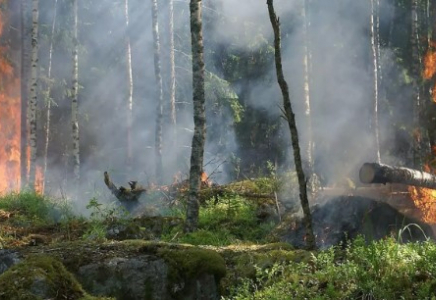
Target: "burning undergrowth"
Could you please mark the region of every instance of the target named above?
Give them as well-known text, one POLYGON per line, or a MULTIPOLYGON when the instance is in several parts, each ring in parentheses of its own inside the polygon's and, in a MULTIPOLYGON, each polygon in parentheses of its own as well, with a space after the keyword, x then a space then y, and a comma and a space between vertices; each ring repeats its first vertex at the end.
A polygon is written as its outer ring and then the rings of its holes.
MULTIPOLYGON (((405 242, 420 241, 434 237, 431 227, 427 224, 421 221, 410 218, 399 212, 388 204, 367 198, 356 196, 340 196, 328 200, 321 204, 312 206, 312 222, 317 245, 322 249, 345 242, 358 236, 363 235, 366 241, 379 240, 388 237, 393 237, 405 242), (409 226, 404 230, 408 224, 415 224, 419 226, 409 226)), ((283 222, 277 229, 276 233, 282 241, 288 242, 298 248, 305 247, 305 229, 302 216, 294 213, 285 217, 283 222)))

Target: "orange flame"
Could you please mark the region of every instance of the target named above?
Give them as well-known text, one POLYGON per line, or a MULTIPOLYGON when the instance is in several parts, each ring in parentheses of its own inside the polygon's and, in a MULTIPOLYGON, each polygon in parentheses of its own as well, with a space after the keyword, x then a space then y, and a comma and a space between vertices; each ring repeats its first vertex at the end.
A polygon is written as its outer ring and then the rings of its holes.
MULTIPOLYGON (((436 72, 436 54, 435 47, 436 49, 436 44, 435 42, 431 42, 430 46, 426 53, 424 57, 424 68, 423 73, 422 75, 424 79, 429 80, 433 78, 435 76, 436 72)), ((432 90, 432 98, 433 102, 436 102, 436 82, 432 90)))
MULTIPOLYGON (((415 206, 419 209, 421 213, 421 217, 424 222, 431 224, 436 224, 436 190, 427 188, 420 188, 412 186, 409 186, 408 189, 415 206)), ((423 169, 426 172, 431 172, 431 169, 429 165, 425 165, 423 169)))
MULTIPOLYGON (((20 159, 21 147, 21 107, 20 84, 19 72, 15 70, 13 65, 8 57, 9 49, 4 46, 0 46, 0 193, 15 191, 19 191, 21 182, 21 163, 20 159)), ((43 173, 41 168, 37 168, 37 174, 36 191, 42 193, 42 187, 43 173)), ((0 12, 0 37, 4 37, 3 29, 7 19, 5 15, 0 12)), ((4 4, 6 0, 0 0, 0 5, 4 4)))

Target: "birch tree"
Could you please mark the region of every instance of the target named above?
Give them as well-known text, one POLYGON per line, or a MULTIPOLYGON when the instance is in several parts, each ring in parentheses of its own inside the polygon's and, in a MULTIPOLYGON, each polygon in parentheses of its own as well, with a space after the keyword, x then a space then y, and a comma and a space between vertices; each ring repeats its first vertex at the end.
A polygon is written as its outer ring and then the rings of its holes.
POLYGON ((28 0, 21 0, 21 66, 21 136, 20 169, 21 176, 20 180, 21 184, 21 189, 24 189, 28 183, 28 165, 27 161, 28 141, 28 131, 29 123, 28 114, 29 94, 30 72, 30 55, 31 49, 30 28, 28 20, 29 11, 28 0))
POLYGON ((152 0, 152 27, 153 31, 154 51, 154 65, 156 84, 156 91, 157 107, 156 118, 155 141, 155 146, 156 180, 158 184, 162 183, 163 170, 162 153, 163 110, 163 92, 161 71, 160 52, 159 27, 158 29, 158 7, 157 0, 152 0))
POLYGON ((189 193, 186 217, 185 231, 190 232, 196 230, 198 225, 199 207, 198 193, 201 182, 201 175, 203 168, 203 160, 206 134, 205 97, 205 74, 204 51, 202 31, 202 0, 190 0, 190 27, 191 33, 192 63, 193 85, 194 129, 191 152, 189 180, 189 193))
POLYGON ((304 71, 304 103, 306 124, 307 136, 307 140, 305 146, 305 151, 307 166, 308 188, 312 196, 315 196, 315 194, 319 185, 318 178, 315 173, 314 166, 314 160, 313 153, 314 147, 312 123, 311 112, 311 95, 310 91, 311 75, 311 48, 309 34, 310 21, 308 12, 309 4, 309 0, 305 0, 302 7, 303 25, 303 39, 304 55, 303 59, 304 71))
POLYGON ((72 136, 72 147, 73 169, 73 176, 74 184, 78 186, 80 179, 80 144, 78 112, 78 91, 79 87, 78 80, 79 65, 78 56, 78 5, 77 0, 73 0, 73 45, 72 60, 73 66, 72 81, 71 104, 71 114, 72 136))
POLYGON ((132 133, 133 111, 133 83, 132 60, 131 45, 130 41, 129 28, 129 4, 128 0, 125 0, 124 3, 125 27, 125 37, 126 59, 127 85, 127 139, 127 167, 129 174, 132 167, 132 133))
MULTIPOLYGON (((169 92, 170 114, 171 123, 174 127, 174 131, 176 128, 176 122, 177 124, 176 115, 176 108, 175 104, 176 96, 176 83, 175 60, 175 55, 174 32, 174 0, 169 0, 168 7, 169 5, 169 25, 168 29, 169 35, 169 42, 170 78, 169 92)), ((173 138, 176 139, 176 133, 173 138)))
POLYGON ((45 139, 43 168, 44 180, 42 190, 45 191, 45 186, 47 182, 47 176, 46 176, 48 161, 48 153, 51 131, 50 127, 51 125, 51 103, 52 101, 50 97, 51 93, 51 82, 52 61, 54 44, 53 42, 56 25, 57 15, 57 8, 58 0, 54 0, 53 9, 54 13, 51 26, 50 40, 49 51, 49 58, 48 62, 47 75, 48 83, 46 93, 45 91, 46 97, 46 114, 45 135, 45 139))
POLYGON ((373 66, 373 103, 372 122, 372 126, 374 138, 375 148, 375 157, 377 162, 380 163, 381 159, 380 157, 379 126, 378 114, 379 98, 379 64, 378 57, 379 59, 378 44, 378 19, 376 5, 375 0, 370 0, 371 6, 370 22, 371 38, 371 43, 373 66))
POLYGON ((283 98, 284 113, 289 125, 294 156, 294 160, 298 179, 300 196, 300 200, 304 215, 304 221, 306 229, 306 243, 308 249, 316 249, 316 244, 312 226, 312 219, 308 199, 306 181, 302 163, 297 126, 296 127, 296 122, 290 99, 289 88, 284 76, 282 64, 281 49, 281 35, 279 19, 277 17, 274 9, 273 0, 267 0, 268 10, 270 19, 274 33, 274 40, 275 58, 276 72, 278 83, 282 92, 283 98))
POLYGON ((36 112, 37 108, 38 93, 37 89, 38 85, 38 40, 39 4, 39 0, 32 0, 32 20, 31 43, 31 58, 30 81, 30 88, 28 113, 29 121, 29 138, 30 150, 29 173, 28 183, 31 189, 35 189, 36 170, 37 148, 37 116, 36 112))

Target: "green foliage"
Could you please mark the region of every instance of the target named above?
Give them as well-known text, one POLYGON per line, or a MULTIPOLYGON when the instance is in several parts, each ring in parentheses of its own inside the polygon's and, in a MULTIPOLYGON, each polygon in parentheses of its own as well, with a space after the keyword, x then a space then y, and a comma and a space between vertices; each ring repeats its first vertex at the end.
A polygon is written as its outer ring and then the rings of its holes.
POLYGON ((14 222, 20 223, 19 225, 25 226, 28 225, 43 225, 49 223, 53 223, 55 219, 55 211, 57 207, 56 203, 52 200, 44 196, 31 192, 22 192, 20 193, 12 193, 4 195, 0 198, 0 209, 15 213, 14 222))
POLYGON ((436 299, 436 280, 432 274, 435 274, 436 245, 432 242, 400 244, 393 239, 387 239, 367 244, 363 237, 359 237, 352 243, 343 247, 334 247, 314 254, 309 262, 301 262, 277 263, 272 266, 263 267, 257 266, 255 278, 245 279, 233 292, 227 299, 436 299))
POLYGON ((108 227, 116 224, 121 225, 125 224, 129 221, 128 216, 129 214, 127 210, 113 202, 109 204, 105 205, 101 203, 94 197, 90 199, 90 200, 86 208, 90 210, 90 220, 88 224, 88 228, 83 236, 84 239, 98 240, 102 241, 106 239, 107 231, 108 227))
POLYGON ((165 233, 161 238, 165 241, 174 241, 196 245, 213 245, 217 246, 228 245, 233 243, 250 242, 261 242, 265 240, 267 235, 271 231, 275 224, 271 222, 265 223, 260 223, 257 218, 256 213, 257 206, 246 199, 239 196, 228 195, 222 197, 209 199, 200 209, 199 218, 199 230, 186 234, 181 234, 182 228, 172 228, 171 231, 165 233))

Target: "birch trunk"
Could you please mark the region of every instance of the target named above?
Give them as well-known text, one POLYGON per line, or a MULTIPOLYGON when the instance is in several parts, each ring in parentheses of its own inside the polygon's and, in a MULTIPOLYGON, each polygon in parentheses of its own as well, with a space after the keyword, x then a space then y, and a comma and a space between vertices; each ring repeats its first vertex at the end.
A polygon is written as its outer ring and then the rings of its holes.
POLYGON ((30 40, 30 28, 28 20, 29 7, 28 6, 28 0, 21 0, 21 88, 21 148, 20 155, 21 189, 24 189, 28 184, 28 155, 27 157, 28 149, 28 133, 29 121, 28 114, 29 94, 30 72, 30 49, 31 45, 30 40))
POLYGON ((174 140, 176 140, 176 122, 177 124, 175 100, 176 96, 176 84, 175 61, 175 57, 174 34, 174 0, 169 0, 169 46, 170 56, 169 54, 170 62, 170 87, 169 93, 170 113, 171 123, 174 127, 174 140))
POLYGON ((79 131, 78 108, 78 91, 79 87, 78 80, 79 65, 78 56, 78 7, 77 0, 73 0, 73 51, 72 55, 73 61, 72 87, 71 102, 71 114, 72 136, 73 145, 72 146, 73 168, 73 175, 74 185, 78 185, 80 181, 80 138, 79 131))
POLYGON ((125 27, 126 32, 125 33, 126 60, 127 84, 128 91, 127 96, 127 158, 127 168, 129 175, 132 169, 132 160, 133 156, 132 149, 132 133, 133 111, 133 81, 132 62, 131 45, 130 41, 129 24, 129 5, 128 0, 125 0, 124 3, 125 27))
POLYGON ((37 107, 38 68, 38 30, 39 8, 38 10, 39 0, 32 0, 32 21, 31 44, 32 45, 31 52, 30 86, 29 103, 29 138, 30 150, 29 173, 29 177, 28 181, 30 189, 35 190, 36 169, 37 147, 37 117, 36 113, 37 107))
POLYGON ((45 139, 44 154, 43 169, 44 179, 42 189, 43 192, 47 183, 47 176, 46 176, 48 161, 48 152, 51 132, 50 128, 51 124, 51 100, 50 96, 51 92, 51 81, 50 83, 51 77, 52 64, 53 48, 54 44, 53 42, 54 34, 56 26, 57 14, 57 6, 58 0, 54 0, 54 13, 52 22, 50 39, 49 54, 48 68, 47 72, 48 84, 46 93, 47 97, 46 110, 46 116, 45 139))
POLYGON ((274 9, 273 0, 267 0, 269 15, 274 33, 275 62, 276 68, 276 72, 278 83, 282 92, 284 109, 290 130, 291 134, 291 138, 294 156, 294 160, 299 183, 300 199, 304 215, 304 221, 306 229, 306 243, 308 249, 315 249, 316 247, 315 239, 312 226, 312 218, 308 200, 305 175, 303 169, 300 151, 298 132, 295 118, 290 99, 288 84, 284 78, 281 54, 281 36, 279 19, 277 17, 274 9))
POLYGON ((311 113, 311 95, 310 91, 311 79, 311 46, 309 36, 310 21, 308 9, 310 0, 304 0, 302 11, 304 25, 303 26, 303 35, 304 55, 303 59, 304 69, 304 101, 307 135, 307 141, 305 147, 307 165, 308 189, 311 196, 315 198, 319 185, 318 178, 315 173, 314 166, 314 159, 313 154, 314 148, 311 113))
POLYGON ((379 129, 378 113, 379 99, 379 73, 378 64, 377 27, 376 5, 375 2, 377 0, 370 0, 371 4, 370 24, 371 32, 371 44, 373 60, 373 101, 372 122, 372 126, 374 137, 375 149, 375 157, 377 162, 380 163, 381 160, 380 155, 379 129))
POLYGON ((199 208, 198 193, 201 182, 201 175, 203 168, 203 160, 206 134, 205 97, 205 71, 204 52, 202 26, 202 0, 190 0, 190 20, 191 36, 192 58, 193 85, 194 127, 194 132, 192 142, 190 166, 189 189, 189 196, 187 206, 187 211, 185 229, 186 233, 196 230, 198 225, 199 208))
POLYGON ((157 184, 162 184, 163 169, 162 152, 163 110, 163 92, 161 72, 160 51, 159 29, 158 26, 158 7, 157 0, 152 0, 152 22, 154 46, 154 64, 156 84, 156 91, 157 109, 156 120, 155 143, 156 177, 157 184))

